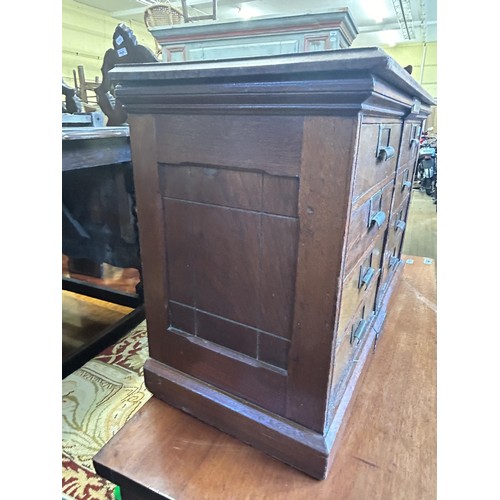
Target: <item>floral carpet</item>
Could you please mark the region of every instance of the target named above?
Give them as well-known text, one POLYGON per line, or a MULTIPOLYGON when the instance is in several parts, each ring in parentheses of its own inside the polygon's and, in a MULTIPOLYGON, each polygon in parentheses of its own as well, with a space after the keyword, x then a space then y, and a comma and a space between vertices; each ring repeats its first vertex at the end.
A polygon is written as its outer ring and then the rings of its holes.
POLYGON ((62 385, 62 498, 69 500, 115 500, 114 490, 115 485, 97 475, 93 469, 92 459, 99 451, 116 433, 153 395, 144 386, 143 366, 148 354, 146 321, 143 321, 123 338, 64 379, 62 385))

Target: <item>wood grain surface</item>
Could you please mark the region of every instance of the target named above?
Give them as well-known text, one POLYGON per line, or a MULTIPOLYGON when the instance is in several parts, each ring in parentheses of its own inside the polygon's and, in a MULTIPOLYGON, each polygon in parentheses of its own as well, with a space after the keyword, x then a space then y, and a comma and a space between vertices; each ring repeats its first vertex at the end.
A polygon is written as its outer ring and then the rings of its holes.
POLYGON ((435 263, 425 264, 423 257, 404 257, 414 261, 405 265, 399 290, 388 313, 382 335, 356 398, 350 419, 328 478, 323 481, 316 480, 154 398, 137 413, 94 458, 95 470, 105 478, 121 486, 123 499, 172 498, 177 500, 228 499, 313 499, 431 500, 436 498, 436 274, 435 263))

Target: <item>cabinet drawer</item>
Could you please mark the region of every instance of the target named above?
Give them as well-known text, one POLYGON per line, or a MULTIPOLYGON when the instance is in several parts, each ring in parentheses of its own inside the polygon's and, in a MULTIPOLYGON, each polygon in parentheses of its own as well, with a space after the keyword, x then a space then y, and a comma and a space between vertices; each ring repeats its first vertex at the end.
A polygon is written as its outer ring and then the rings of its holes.
POLYGON ((344 280, 338 326, 338 331, 343 332, 352 316, 361 302, 377 284, 382 263, 382 255, 384 239, 381 234, 373 246, 356 264, 344 280))
POLYGON ((399 258, 397 250, 397 244, 390 249, 387 249, 384 253, 379 285, 377 289, 376 304, 377 311, 379 310, 383 300, 384 295, 391 280, 394 274, 394 272, 400 259, 399 258))
POLYGON ((396 178, 394 189, 394 200, 392 206, 392 212, 399 210, 401 206, 408 198, 412 189, 412 184, 413 172, 412 168, 408 166, 399 172, 396 178))
POLYGON ((357 346, 361 344, 364 338, 368 333, 371 327, 370 322, 375 311, 377 287, 373 285, 367 294, 364 300, 353 316, 341 335, 337 337, 332 383, 334 387, 342 380, 350 365, 353 357, 357 350, 357 346))
POLYGON ((388 228, 388 235, 382 262, 379 286, 378 286, 376 303, 377 309, 380 306, 382 299, 387 287, 391 280, 395 270, 400 260, 404 230, 398 229, 395 228, 394 224, 398 219, 395 217, 391 219, 394 223, 388 228))
POLYGON ((392 180, 381 189, 374 194, 365 202, 356 208, 352 210, 349 226, 348 235, 348 251, 346 259, 346 270, 349 271, 355 263, 359 260, 370 244, 375 238, 382 234, 387 226, 391 205, 394 182, 392 180))
POLYGON ((394 247, 398 243, 406 229, 407 218, 410 198, 408 195, 407 197, 393 213, 389 222, 387 232, 388 232, 387 239, 387 244, 386 248, 394 247))
POLYGON ((353 195, 353 201, 355 201, 372 188, 395 172, 398 156, 401 133, 401 123, 381 124, 362 124, 355 172, 355 177, 353 195))
POLYGON ((400 148, 399 169, 408 166, 411 166, 415 163, 419 149, 419 143, 421 132, 421 122, 409 122, 404 124, 400 148))

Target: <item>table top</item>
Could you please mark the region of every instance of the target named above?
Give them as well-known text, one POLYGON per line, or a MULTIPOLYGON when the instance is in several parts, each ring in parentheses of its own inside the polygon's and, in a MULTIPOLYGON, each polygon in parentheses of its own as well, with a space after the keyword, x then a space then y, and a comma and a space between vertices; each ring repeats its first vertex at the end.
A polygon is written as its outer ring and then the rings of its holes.
POLYGON ((130 133, 129 126, 103 127, 90 127, 62 127, 62 170, 65 171, 82 169, 121 164, 131 162, 130 133))
POLYGON ((350 419, 327 479, 320 482, 153 397, 104 447, 94 458, 97 473, 121 487, 125 498, 173 498, 177 500, 222 499, 305 499, 435 500, 436 494, 436 264, 421 257, 404 257, 407 262, 398 288, 385 322, 384 328, 353 405, 350 419))

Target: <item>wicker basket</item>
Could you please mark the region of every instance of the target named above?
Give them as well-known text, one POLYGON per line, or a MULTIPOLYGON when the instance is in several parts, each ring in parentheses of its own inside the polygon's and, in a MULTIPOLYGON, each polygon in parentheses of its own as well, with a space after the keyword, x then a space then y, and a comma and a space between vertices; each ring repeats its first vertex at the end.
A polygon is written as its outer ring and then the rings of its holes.
POLYGON ((181 24, 183 21, 183 15, 181 11, 172 6, 167 2, 164 2, 155 4, 147 8, 144 13, 144 21, 147 29, 160 26, 166 26, 176 24, 181 24))

